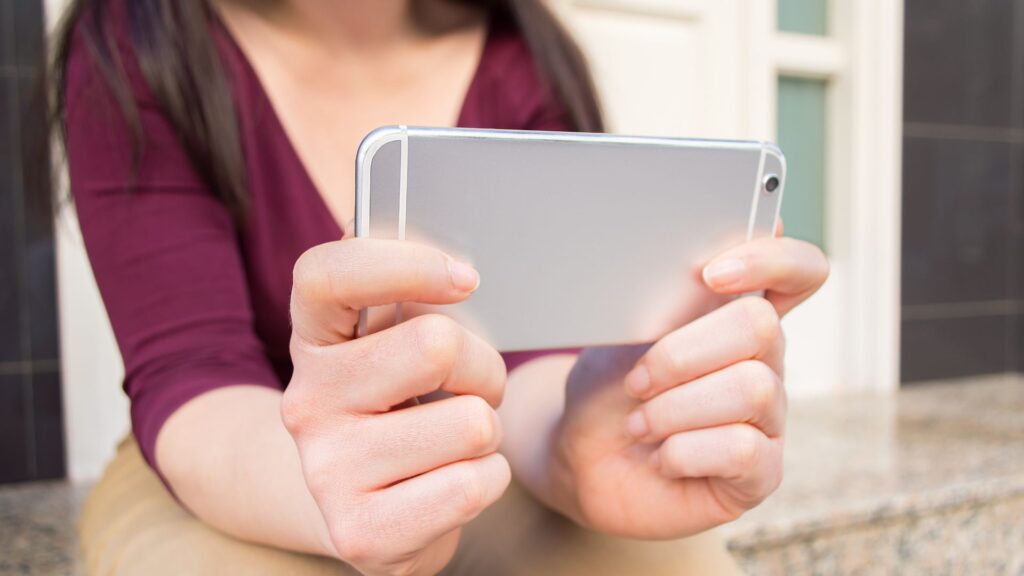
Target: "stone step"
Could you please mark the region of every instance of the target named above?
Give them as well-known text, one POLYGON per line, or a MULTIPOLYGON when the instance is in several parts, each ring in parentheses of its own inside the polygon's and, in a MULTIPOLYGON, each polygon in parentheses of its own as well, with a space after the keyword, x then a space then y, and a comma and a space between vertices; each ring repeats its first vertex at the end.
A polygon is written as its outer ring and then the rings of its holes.
POLYGON ((779 491, 758 508, 723 530, 732 552, 749 574, 1004 574, 1024 576, 1024 377, 1015 374, 907 386, 896 395, 831 397, 792 402, 787 432, 786 477, 779 491))

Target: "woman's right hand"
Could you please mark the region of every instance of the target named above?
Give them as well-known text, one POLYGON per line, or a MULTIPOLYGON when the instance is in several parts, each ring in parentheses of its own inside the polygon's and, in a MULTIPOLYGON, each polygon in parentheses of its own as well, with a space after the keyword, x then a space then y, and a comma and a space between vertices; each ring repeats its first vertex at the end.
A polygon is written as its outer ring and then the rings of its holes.
POLYGON ((347 239, 314 247, 301 256, 295 267, 291 304, 293 376, 282 400, 282 419, 298 447, 305 481, 325 519, 330 546, 340 558, 366 574, 436 573, 450 560, 456 548, 462 527, 499 498, 511 480, 508 462, 496 452, 501 438, 500 422, 495 410, 503 394, 506 376, 503 360, 494 349, 447 317, 436 315, 420 316, 371 335, 354 340, 359 309, 402 302, 449 304, 468 298, 479 282, 474 269, 424 245, 402 241, 347 239), (409 405, 408 400, 442 389, 454 396, 421 405, 409 405))

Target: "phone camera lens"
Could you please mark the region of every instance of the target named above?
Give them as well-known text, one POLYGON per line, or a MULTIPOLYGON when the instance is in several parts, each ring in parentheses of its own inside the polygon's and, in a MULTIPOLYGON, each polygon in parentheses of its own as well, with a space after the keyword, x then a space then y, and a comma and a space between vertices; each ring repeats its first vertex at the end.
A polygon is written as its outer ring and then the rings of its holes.
POLYGON ((774 175, 770 175, 765 178, 764 183, 764 188, 766 192, 770 193, 774 193, 778 189, 780 185, 780 181, 778 177, 774 175))

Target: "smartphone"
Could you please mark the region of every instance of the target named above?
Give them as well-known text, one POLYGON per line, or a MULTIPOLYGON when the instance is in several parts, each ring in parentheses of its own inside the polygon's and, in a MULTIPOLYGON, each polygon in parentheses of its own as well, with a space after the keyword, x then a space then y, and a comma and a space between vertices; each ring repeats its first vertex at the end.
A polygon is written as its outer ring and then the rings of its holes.
POLYGON ((652 342, 725 302, 705 287, 701 275, 704 264, 725 249, 759 236, 772 236, 779 214, 787 169, 783 152, 770 143, 568 133, 391 126, 377 129, 365 137, 358 150, 356 173, 356 237, 396 239, 430 244, 476 267, 482 280, 478 289, 463 303, 445 306, 407 304, 362 312, 358 331, 364 335, 423 312, 447 314, 503 352, 652 342))

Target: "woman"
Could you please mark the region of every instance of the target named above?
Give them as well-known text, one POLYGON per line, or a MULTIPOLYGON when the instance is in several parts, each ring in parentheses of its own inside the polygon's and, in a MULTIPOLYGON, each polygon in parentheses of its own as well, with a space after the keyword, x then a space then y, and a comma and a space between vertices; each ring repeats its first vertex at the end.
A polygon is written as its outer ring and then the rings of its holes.
MULTIPOLYGON (((130 554, 128 543, 94 535, 124 525, 123 539, 165 529, 142 547, 153 552, 163 537, 191 542, 144 569, 179 573, 205 553, 235 564, 247 555, 290 572, 312 569, 313 561, 270 549, 308 553, 340 560, 366 574, 434 573, 449 563, 466 528, 465 555, 499 534, 481 534, 473 519, 500 500, 513 475, 539 502, 587 529, 624 538, 670 539, 693 535, 737 517, 767 496, 780 483, 785 400, 781 379, 784 342, 777 319, 815 291, 828 273, 823 255, 807 244, 784 238, 748 243, 719 256, 703 272, 709 287, 727 295, 765 290, 765 298, 742 298, 666 336, 643 354, 630 349, 502 357, 479 338, 442 316, 419 317, 364 339, 352 339, 356 315, 362 307, 406 301, 454 303, 470 296, 480 280, 474 269, 434 249, 414 243, 345 239, 353 207, 353 156, 361 136, 376 126, 395 123, 546 130, 601 130, 594 90, 577 51, 538 0, 457 2, 450 0, 77 0, 73 6, 56 55, 58 112, 65 128, 71 184, 86 245, 126 366, 125 389, 131 398, 133 431, 142 455, 180 503, 202 521, 177 519, 171 532, 148 509, 127 520, 124 478, 154 477, 133 467, 134 447, 125 446, 94 494, 82 524, 91 570, 104 569, 96 554, 130 554), (437 391, 448 393, 419 406, 406 401, 437 391), (243 542, 258 544, 233 557, 226 550, 243 542), (205 524, 231 537, 192 532, 205 524)), ((558 565, 562 546, 542 559, 558 565)), ((122 572, 143 569, 120 558, 122 572)), ((520 508, 501 502, 511 519, 520 508)), ((161 515, 181 508, 164 501, 161 515)))

